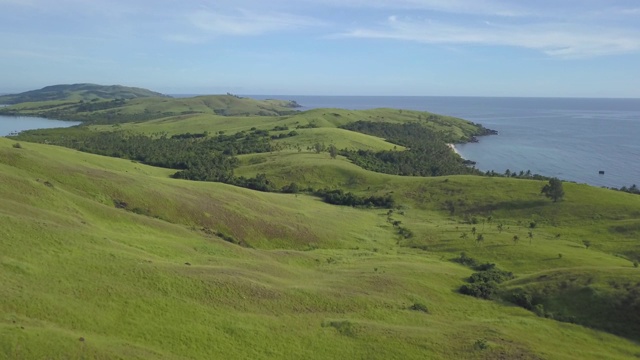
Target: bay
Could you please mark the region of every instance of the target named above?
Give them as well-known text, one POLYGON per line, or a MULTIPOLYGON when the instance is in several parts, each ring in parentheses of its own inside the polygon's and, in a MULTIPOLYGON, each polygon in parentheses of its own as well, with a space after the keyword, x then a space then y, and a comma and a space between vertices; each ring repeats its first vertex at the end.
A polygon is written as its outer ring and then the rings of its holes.
POLYGON ((537 98, 378 96, 320 96, 271 95, 267 96, 249 96, 258 99, 274 98, 294 100, 303 106, 301 110, 326 107, 352 109, 392 108, 425 111, 458 117, 478 123, 498 131, 499 135, 480 137, 478 143, 458 144, 457 149, 463 157, 477 162, 476 167, 483 171, 493 170, 502 173, 508 169, 516 172, 529 170, 534 173, 597 186, 620 187, 640 183, 640 99, 537 98))
POLYGON ((37 117, 19 116, 8 116, 0 115, 0 136, 5 136, 27 130, 38 129, 68 127, 80 124, 78 121, 66 121, 49 119, 37 117))

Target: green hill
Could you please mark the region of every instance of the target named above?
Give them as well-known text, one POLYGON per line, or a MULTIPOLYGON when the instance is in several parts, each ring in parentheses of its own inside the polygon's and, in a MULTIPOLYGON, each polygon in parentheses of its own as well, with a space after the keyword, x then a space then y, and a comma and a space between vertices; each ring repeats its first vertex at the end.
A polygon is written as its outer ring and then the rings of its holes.
POLYGON ((0 104, 5 104, 10 105, 27 102, 60 101, 92 101, 122 99, 131 99, 145 97, 167 97, 166 95, 140 88, 115 85, 108 86, 92 84, 71 84, 69 85, 58 85, 48 86, 41 89, 29 91, 17 94, 12 94, 0 96, 0 104))
POLYGON ((359 121, 418 126, 434 135, 433 142, 461 142, 487 131, 463 120, 428 113, 385 109, 358 111, 328 109, 256 116, 264 104, 228 95, 185 99, 132 99, 118 110, 123 114, 150 113, 148 121, 122 121, 71 128, 30 131, 10 139, 0 138, 0 307, 0 358, 106 359, 314 358, 421 359, 637 359, 640 355, 639 283, 640 239, 640 198, 636 195, 566 182, 564 200, 554 203, 540 194, 545 179, 458 175, 427 177, 382 174, 357 165, 342 152, 333 155, 318 144, 374 154, 395 154, 417 150, 398 144, 403 138, 382 138, 344 128, 359 121), (330 205, 309 189, 339 189, 361 197, 392 196, 393 208, 330 205), (172 179, 175 173, 223 157, 230 162, 228 183, 172 179), (489 300, 461 294, 459 289, 480 276, 495 276, 486 284, 489 300), (251 190, 237 179, 268 179, 268 192, 251 190), (159 163, 188 154, 172 168, 151 167, 142 162, 159 163), (250 110, 253 116, 221 115, 214 110, 224 108, 230 113, 250 110), (294 193, 277 192, 293 183, 301 190, 294 193), (110 154, 106 157, 52 145, 110 154), (511 274, 498 280, 498 270, 511 274))
POLYGON ((130 88, 87 85, 88 89, 84 89, 84 85, 60 85, 22 94, 0 97, 0 103, 4 102, 13 105, 0 108, 0 115, 11 115, 34 116, 67 120, 74 120, 97 124, 107 124, 145 121, 176 116, 189 117, 202 114, 228 116, 276 116, 294 114, 298 105, 294 101, 278 100, 258 100, 231 95, 212 95, 187 98, 172 98, 146 90, 130 88), (56 90, 60 88, 68 90, 56 90))

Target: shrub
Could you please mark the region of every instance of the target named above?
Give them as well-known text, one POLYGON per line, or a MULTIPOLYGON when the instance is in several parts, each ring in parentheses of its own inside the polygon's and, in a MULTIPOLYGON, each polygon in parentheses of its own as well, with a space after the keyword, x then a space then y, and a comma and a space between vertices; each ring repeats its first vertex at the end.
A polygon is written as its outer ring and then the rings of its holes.
POLYGON ((455 258, 451 260, 466 266, 472 267, 477 266, 477 262, 476 260, 472 258, 467 256, 465 252, 462 252, 458 258, 455 258))
POLYGON ((19 149, 23 148, 22 147, 20 143, 16 143, 12 145, 13 147, 14 148, 19 149))
POLYGON ((489 345, 486 339, 479 339, 474 342, 474 348, 480 350, 484 350, 488 348, 489 346, 489 345))
POLYGON ((636 268, 638 268, 640 265, 638 261, 637 260, 633 262, 633 266, 636 268))
POLYGON ((473 283, 464 285, 459 289, 460 293, 484 299, 493 299, 497 291, 497 284, 494 282, 482 282, 478 283, 473 283))
POLYGON ((424 313, 428 313, 429 311, 426 305, 425 305, 421 303, 414 303, 413 305, 409 307, 410 310, 424 312, 424 313))
POLYGON ((356 329, 354 325, 350 321, 346 320, 341 320, 343 321, 331 321, 327 323, 323 323, 322 325, 323 327, 328 326, 335 328, 341 335, 350 336, 352 337, 356 335, 356 329))

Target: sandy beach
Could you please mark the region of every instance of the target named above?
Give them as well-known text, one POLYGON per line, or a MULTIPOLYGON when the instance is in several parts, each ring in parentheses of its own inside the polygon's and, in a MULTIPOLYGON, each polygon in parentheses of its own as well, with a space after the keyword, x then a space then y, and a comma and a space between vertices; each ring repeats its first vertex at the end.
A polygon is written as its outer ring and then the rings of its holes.
POLYGON ((447 146, 452 149, 455 153, 462 157, 462 155, 460 154, 455 146, 455 144, 449 143, 448 142, 447 146))

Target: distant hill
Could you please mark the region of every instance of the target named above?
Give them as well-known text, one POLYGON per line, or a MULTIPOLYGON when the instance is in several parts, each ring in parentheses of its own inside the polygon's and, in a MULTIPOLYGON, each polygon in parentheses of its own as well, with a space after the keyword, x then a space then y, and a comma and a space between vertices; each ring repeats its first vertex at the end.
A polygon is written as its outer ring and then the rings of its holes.
POLYGON ((128 99, 154 97, 169 97, 169 96, 156 92, 141 88, 116 85, 111 85, 107 86, 94 84, 74 84, 66 85, 58 85, 48 86, 38 90, 33 90, 17 94, 13 94, 0 96, 0 104, 6 104, 10 105, 28 102, 57 101, 88 101, 103 100, 128 99))
POLYGON ((60 85, 46 87, 40 90, 31 91, 16 95, 0 96, 0 104, 10 105, 0 108, 0 115, 21 116, 34 116, 97 123, 107 123, 136 122, 181 115, 194 115, 203 114, 229 116, 278 116, 295 114, 300 106, 295 101, 281 100, 258 100, 236 96, 231 94, 199 96, 191 98, 174 98, 144 89, 118 86, 105 86, 85 84, 77 85, 60 85))

